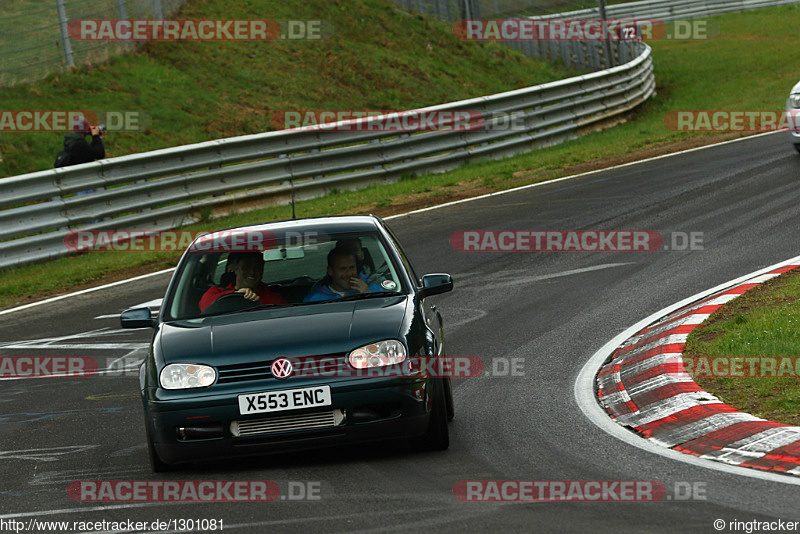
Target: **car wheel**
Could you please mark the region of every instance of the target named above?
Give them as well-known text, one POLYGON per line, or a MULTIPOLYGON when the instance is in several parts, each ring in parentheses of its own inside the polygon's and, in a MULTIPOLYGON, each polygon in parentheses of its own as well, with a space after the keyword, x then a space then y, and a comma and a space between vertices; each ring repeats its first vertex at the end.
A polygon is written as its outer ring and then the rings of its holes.
POLYGON ((794 148, 800 153, 800 144, 794 144, 794 148))
POLYGON ((444 385, 446 401, 447 411, 447 420, 448 422, 453 420, 455 415, 454 408, 454 404, 453 400, 452 391, 451 378, 447 376, 444 380, 444 385))
POLYGON ((447 420, 447 410, 444 379, 437 386, 433 394, 433 401, 428 428, 425 433, 412 441, 414 448, 418 450, 429 451, 433 451, 446 450, 449 446, 449 436, 447 420))
POLYGON ((154 446, 149 430, 147 432, 148 452, 151 468, 154 473, 160 473, 169 471, 173 469, 173 466, 164 462, 159 456, 154 446))

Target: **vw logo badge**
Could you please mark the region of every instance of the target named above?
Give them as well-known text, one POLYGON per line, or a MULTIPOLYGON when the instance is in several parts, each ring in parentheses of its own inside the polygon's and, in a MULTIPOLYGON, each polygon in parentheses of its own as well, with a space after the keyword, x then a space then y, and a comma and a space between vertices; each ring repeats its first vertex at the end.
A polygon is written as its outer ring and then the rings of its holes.
POLYGON ((285 378, 290 376, 293 370, 293 367, 291 361, 285 358, 278 358, 272 363, 271 368, 272 374, 277 378, 285 378))

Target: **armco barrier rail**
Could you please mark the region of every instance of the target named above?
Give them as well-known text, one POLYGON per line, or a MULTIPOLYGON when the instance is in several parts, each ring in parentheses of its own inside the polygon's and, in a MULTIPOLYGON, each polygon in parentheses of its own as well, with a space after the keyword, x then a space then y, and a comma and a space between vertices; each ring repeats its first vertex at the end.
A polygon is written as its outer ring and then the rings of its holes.
MULTIPOLYGON (((544 15, 542 3, 535 0, 516 0, 512 1, 482 0, 389 0, 394 4, 402 8, 433 16, 445 21, 454 22, 461 19, 499 18, 498 12, 512 8, 518 14, 525 13, 534 18, 580 19, 599 18, 598 8, 592 8, 544 15)), ((635 18, 646 18, 664 21, 749 10, 786 4, 797 3, 799 0, 649 0, 616 4, 611 0, 607 0, 606 13, 608 19, 635 18)))
POLYGON ((311 129, 287 130, 225 139, 138 154, 3 179, 0 210, 0 268, 55 257, 69 253, 63 241, 69 230, 131 229, 157 231, 196 221, 199 211, 221 205, 288 201, 293 190, 298 199, 320 196, 333 188, 355 188, 370 183, 395 180, 409 174, 443 171, 480 157, 502 157, 528 149, 551 145, 576 136, 579 129, 628 110, 645 101, 655 89, 649 46, 632 42, 642 51, 633 61, 616 68, 510 92, 425 108, 425 111, 469 111, 481 115, 486 122, 483 128, 468 131, 444 130, 405 133, 311 129), (91 194, 74 195, 84 190, 93 190, 91 194))
MULTIPOLYGON (((701 17, 736 12, 752 10, 767 7, 798 3, 800 0, 673 0, 669 1, 659 0, 647 0, 643 1, 610 5, 606 6, 606 15, 608 19, 632 19, 636 18, 666 21, 701 17)), ((549 18, 570 19, 599 18, 597 9, 586 9, 568 12, 537 16, 531 18, 551 19, 549 18)))

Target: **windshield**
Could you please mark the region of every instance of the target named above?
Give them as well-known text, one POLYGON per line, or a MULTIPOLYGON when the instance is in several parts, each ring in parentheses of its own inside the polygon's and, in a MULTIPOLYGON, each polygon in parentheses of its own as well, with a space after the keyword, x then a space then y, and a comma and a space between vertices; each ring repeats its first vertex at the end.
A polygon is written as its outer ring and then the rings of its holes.
MULTIPOLYGON (((182 320, 224 314, 262 307, 309 305, 335 300, 377 297, 406 292, 403 280, 380 235, 376 232, 325 234, 314 233, 299 237, 296 232, 288 232, 284 235, 270 233, 270 242, 259 251, 202 250, 222 247, 204 247, 195 241, 198 250, 188 252, 165 303, 166 320, 182 320)), ((248 244, 247 238, 237 241, 248 244)))

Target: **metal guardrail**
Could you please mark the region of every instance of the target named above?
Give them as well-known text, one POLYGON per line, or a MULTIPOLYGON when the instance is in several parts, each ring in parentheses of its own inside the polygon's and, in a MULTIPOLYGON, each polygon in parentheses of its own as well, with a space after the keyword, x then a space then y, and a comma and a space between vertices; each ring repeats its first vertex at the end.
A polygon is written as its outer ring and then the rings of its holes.
MULTIPOLYGON (((610 5, 606 5, 606 14, 608 19, 622 19, 643 18, 664 21, 673 21, 679 19, 695 18, 728 13, 752 10, 767 7, 798 3, 800 0, 651 0, 610 5)), ((540 19, 576 19, 599 18, 597 9, 592 8, 568 12, 530 17, 540 19)))
MULTIPOLYGON (((543 13, 551 4, 541 2, 536 0, 389 0, 399 7, 432 16, 444 21, 453 22, 462 19, 496 19, 502 17, 501 12, 508 12, 534 14, 530 18, 591 19, 601 18, 597 8, 593 8, 548 14, 543 13)), ((666 21, 682 18, 699 17, 795 3, 799 0, 645 0, 643 1, 606 5, 606 14, 608 19, 633 18, 645 18, 666 21)))
POLYGON ((370 122, 382 120, 381 116, 362 120, 367 131, 337 131, 318 128, 287 130, 225 139, 121 157, 3 179, 0 210, 0 268, 61 256, 69 252, 64 241, 70 230, 130 229, 152 231, 174 228, 196 220, 201 209, 244 202, 253 203, 268 199, 287 202, 293 191, 298 199, 320 196, 332 189, 356 188, 365 184, 398 179, 404 175, 444 171, 481 157, 501 157, 574 138, 579 129, 628 110, 645 101, 655 90, 649 46, 637 43, 642 52, 632 62, 616 68, 528 88, 430 107, 419 111, 469 111, 486 121, 482 128, 466 130, 453 129, 404 133, 368 130, 370 122), (84 190, 94 190, 91 194, 74 195, 84 190))
MULTIPOLYGON (((582 76, 500 94, 430 107, 420 111, 476 111, 487 121, 484 128, 469 131, 447 130, 407 133, 310 129, 288 130, 224 139, 122 157, 3 179, 0 203, 0 269, 69 254, 65 239, 71 230, 108 230, 123 229, 154 231, 174 228, 198 220, 200 212, 216 207, 260 203, 269 198, 273 203, 288 203, 292 193, 299 199, 317 197, 335 189, 352 189, 376 182, 396 180, 405 175, 449 170, 473 159, 505 156, 574 138, 582 128, 632 109, 654 94, 655 84, 650 48, 641 42, 618 42, 616 54, 627 53, 632 59, 620 66, 582 76), (523 125, 512 128, 502 126, 510 113, 523 125), (636 53, 630 53, 625 45, 636 47, 636 53), (91 194, 74 194, 93 189, 91 194)), ((683 1, 649 1, 608 7, 610 18, 645 16, 663 20, 790 3, 800 0, 683 1)), ((563 18, 579 18, 578 12, 558 14, 563 18)))

